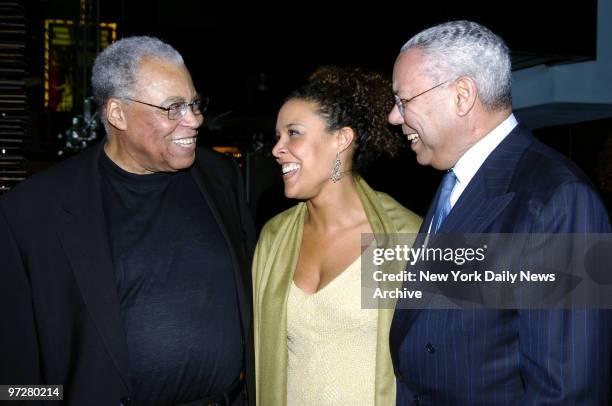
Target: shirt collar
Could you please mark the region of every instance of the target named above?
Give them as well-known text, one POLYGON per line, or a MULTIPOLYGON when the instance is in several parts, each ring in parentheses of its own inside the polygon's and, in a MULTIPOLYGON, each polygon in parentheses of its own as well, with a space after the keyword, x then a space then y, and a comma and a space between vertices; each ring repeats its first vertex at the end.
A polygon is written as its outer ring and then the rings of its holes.
POLYGON ((514 128, 518 123, 513 113, 488 134, 471 147, 462 155, 453 168, 453 170, 457 178, 457 182, 461 184, 465 187, 473 177, 486 159, 491 153, 505 138, 514 128))

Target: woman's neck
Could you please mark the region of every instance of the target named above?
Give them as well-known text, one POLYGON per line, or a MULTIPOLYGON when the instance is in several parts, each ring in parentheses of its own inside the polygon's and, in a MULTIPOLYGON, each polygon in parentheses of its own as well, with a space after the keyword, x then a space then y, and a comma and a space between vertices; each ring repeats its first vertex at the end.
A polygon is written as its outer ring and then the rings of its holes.
POLYGON ((353 226, 364 221, 365 217, 365 213, 357 191, 356 181, 354 177, 350 175, 346 175, 337 183, 331 183, 317 196, 307 201, 306 203, 308 211, 305 219, 305 225, 310 226, 314 231, 326 232, 353 226))

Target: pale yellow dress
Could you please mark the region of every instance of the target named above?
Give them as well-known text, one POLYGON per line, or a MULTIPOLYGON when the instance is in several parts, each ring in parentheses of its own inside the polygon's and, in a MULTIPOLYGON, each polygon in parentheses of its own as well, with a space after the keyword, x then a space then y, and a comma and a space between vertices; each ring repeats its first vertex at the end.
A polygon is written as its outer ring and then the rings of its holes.
POLYGON ((293 283, 290 289, 287 305, 287 344, 288 348, 287 391, 287 405, 311 405, 324 406, 349 405, 353 406, 366 405, 370 406, 375 404, 375 379, 378 315, 377 309, 361 309, 361 261, 359 257, 348 268, 315 294, 307 294, 293 283))
MULTIPOLYGON (((297 266, 303 233, 304 220, 307 209, 305 202, 301 203, 278 215, 267 223, 261 232, 253 262, 253 322, 255 355, 257 406, 282 406, 288 404, 288 371, 289 367, 288 334, 288 304, 293 284, 293 274, 297 266)), ((388 196, 372 190, 362 178, 356 177, 357 190, 373 233, 389 235, 397 233, 416 233, 420 227, 421 219, 388 196)), ((393 303, 377 309, 376 348, 374 366, 374 401, 368 402, 377 406, 395 406, 395 380, 389 347, 389 331, 394 312, 393 303)), ((397 273, 405 269, 405 264, 400 261, 393 261, 383 265, 383 273, 397 273)), ((359 368, 347 369, 336 365, 337 370, 348 378, 354 376, 359 368)), ((380 283, 386 291, 401 287, 401 282, 380 283)), ((359 295, 362 290, 358 284, 352 291, 359 295)))

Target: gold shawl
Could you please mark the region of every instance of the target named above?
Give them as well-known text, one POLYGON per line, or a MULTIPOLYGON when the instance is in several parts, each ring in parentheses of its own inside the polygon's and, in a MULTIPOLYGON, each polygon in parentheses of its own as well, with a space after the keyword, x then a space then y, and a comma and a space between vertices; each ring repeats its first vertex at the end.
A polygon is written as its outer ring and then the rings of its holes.
MULTIPOLYGON (((270 220, 263 228, 256 248, 253 265, 254 336, 255 354, 255 369, 257 404, 263 406, 286 405, 287 369, 287 314, 286 310, 288 295, 299 254, 303 232, 304 216, 307 210, 305 203, 300 203, 270 220)), ((355 177, 357 190, 370 225, 375 234, 412 233, 417 234, 422 219, 402 206, 386 194, 373 191, 361 177, 355 177)), ((395 381, 389 347, 388 337, 394 310, 390 308, 380 308, 378 312, 378 325, 377 350, 375 372, 375 405, 380 406, 395 405, 395 381)), ((401 282, 388 282, 384 289, 401 287, 401 282)), ((400 263, 395 263, 393 273, 404 266, 400 263)))

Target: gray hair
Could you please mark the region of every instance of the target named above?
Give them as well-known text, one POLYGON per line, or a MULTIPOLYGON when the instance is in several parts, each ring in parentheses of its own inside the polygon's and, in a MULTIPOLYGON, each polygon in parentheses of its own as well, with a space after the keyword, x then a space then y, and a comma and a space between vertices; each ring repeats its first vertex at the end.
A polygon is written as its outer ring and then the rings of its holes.
MULTIPOLYGON (((135 36, 124 38, 112 44, 106 48, 96 57, 92 70, 92 90, 95 101, 103 113, 107 102, 110 97, 130 97, 138 78, 140 64, 143 59, 150 58, 163 59, 178 64, 184 64, 182 56, 171 46, 156 38, 145 36, 135 36)), ((108 133, 108 125, 105 114, 100 114, 102 121, 108 133)))
POLYGON ((462 20, 448 22, 429 28, 415 35, 403 45, 400 52, 404 52, 409 49, 416 48, 424 52, 427 62, 425 73, 437 80, 451 80, 464 75, 473 79, 476 83, 478 94, 484 106, 493 111, 511 106, 511 63, 508 48, 503 39, 485 27, 475 22, 462 20))

